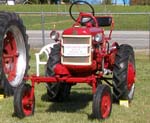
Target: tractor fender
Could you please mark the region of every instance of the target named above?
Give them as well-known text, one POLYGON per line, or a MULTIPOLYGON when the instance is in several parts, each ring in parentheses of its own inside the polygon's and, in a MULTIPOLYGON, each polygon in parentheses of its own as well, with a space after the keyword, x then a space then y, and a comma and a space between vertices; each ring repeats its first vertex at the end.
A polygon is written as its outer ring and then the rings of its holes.
POLYGON ((54 68, 54 71, 56 75, 70 75, 70 73, 66 67, 64 65, 60 64, 56 64, 54 68))

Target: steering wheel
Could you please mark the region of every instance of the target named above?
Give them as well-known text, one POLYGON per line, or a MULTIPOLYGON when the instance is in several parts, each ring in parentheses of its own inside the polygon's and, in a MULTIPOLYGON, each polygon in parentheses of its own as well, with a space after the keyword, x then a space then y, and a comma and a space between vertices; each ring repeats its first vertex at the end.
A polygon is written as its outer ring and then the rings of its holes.
MULTIPOLYGON (((80 13, 92 13, 90 14, 94 16, 95 14, 94 7, 93 9, 92 4, 91 6, 88 2, 84 1, 76 1, 72 3, 69 9, 69 13, 71 18, 76 22, 78 21, 78 17, 73 16, 73 12, 72 12, 75 5, 77 10, 78 10, 80 16, 80 13), (84 12, 81 10, 80 10, 83 5, 84 5, 88 6, 85 8, 84 6, 84 9, 88 9, 87 8, 91 10, 88 12, 84 12)), ((84 22, 78 22, 83 24, 84 23, 90 22, 93 18, 88 17, 90 18, 88 19, 84 19, 84 22)))

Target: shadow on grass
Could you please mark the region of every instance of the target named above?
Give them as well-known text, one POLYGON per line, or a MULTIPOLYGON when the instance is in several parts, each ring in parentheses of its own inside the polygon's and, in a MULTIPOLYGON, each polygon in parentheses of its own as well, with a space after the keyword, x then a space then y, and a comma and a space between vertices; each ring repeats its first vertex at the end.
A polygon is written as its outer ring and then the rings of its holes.
POLYGON ((1 89, 0 87, 0 94, 4 94, 4 89, 1 89))
MULTIPOLYGON (((59 111, 60 112, 65 112, 72 113, 77 112, 82 109, 84 109, 87 105, 88 107, 89 102, 93 100, 93 94, 91 93, 79 93, 75 91, 74 91, 72 92, 71 93, 69 99, 63 102, 52 102, 49 107, 46 111, 47 112, 54 112, 54 113, 59 111)), ((92 115, 92 111, 91 109, 91 113, 90 114, 85 111, 86 112, 81 112, 85 114, 86 114, 88 118, 91 122, 95 120, 95 118, 93 114, 92 115)), ((49 102, 47 94, 45 94, 42 96, 42 100, 44 101, 48 101, 49 102)), ((73 90, 77 90, 79 89, 75 89, 73 90)), ((104 120, 99 120, 102 121, 104 120)), ((92 109, 92 106, 91 108, 92 109)))
MULTIPOLYGON (((81 109, 83 109, 88 105, 89 101, 92 101, 93 95, 88 93, 81 93, 75 92, 71 92, 70 96, 68 100, 64 102, 53 102, 46 111, 49 112, 55 112, 59 111, 64 112, 75 112, 81 109)), ((44 101, 48 101, 47 95, 46 94, 42 96, 42 100, 44 101)))

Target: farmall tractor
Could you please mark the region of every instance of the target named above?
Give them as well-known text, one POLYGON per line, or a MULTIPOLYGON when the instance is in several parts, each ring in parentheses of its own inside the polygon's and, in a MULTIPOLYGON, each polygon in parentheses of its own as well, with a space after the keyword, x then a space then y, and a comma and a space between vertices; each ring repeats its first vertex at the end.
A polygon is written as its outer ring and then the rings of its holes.
MULTIPOLYGON (((72 86, 78 83, 86 83, 92 87, 93 99, 92 113, 95 118, 102 119, 109 117, 111 110, 113 101, 118 102, 121 100, 128 100, 130 103, 133 98, 135 87, 135 73, 136 75, 134 53, 133 49, 130 45, 126 44, 119 45, 116 41, 110 44, 111 35, 114 24, 113 18, 110 16, 95 16, 94 9, 89 3, 82 1, 77 1, 71 4, 69 11, 71 17, 75 22, 71 28, 65 29, 62 33, 61 37, 57 31, 53 31, 50 33, 50 37, 57 42, 51 49, 47 63, 45 71, 45 76, 35 76, 33 75, 24 77, 22 82, 17 88, 14 95, 14 111, 17 116, 21 118, 34 114, 35 105, 35 101, 34 88, 36 83, 46 83, 47 90, 47 94, 51 101, 58 101, 60 102, 68 98, 72 86), (73 11, 74 7, 80 8, 84 5, 88 6, 85 8, 90 8, 89 12, 80 11, 78 16, 75 12, 75 17, 73 11), (110 27, 110 32, 107 37, 104 30, 105 25, 110 27), (24 83, 28 80, 31 80, 31 85, 24 83)), ((20 56, 20 54, 16 54, 16 56, 20 56)), ((22 40, 23 37, 18 37, 22 40)), ((20 48, 22 55, 22 48, 20 48)), ((17 57, 16 62, 19 60, 17 57)), ((19 46, 22 47, 21 43, 19 46)), ((14 31, 18 33, 17 30, 14 31)))

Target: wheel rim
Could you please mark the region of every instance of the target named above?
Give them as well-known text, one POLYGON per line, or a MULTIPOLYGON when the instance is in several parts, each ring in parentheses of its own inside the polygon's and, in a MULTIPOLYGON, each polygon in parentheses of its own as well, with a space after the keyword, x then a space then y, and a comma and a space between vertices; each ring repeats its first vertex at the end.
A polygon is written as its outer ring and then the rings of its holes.
POLYGON ((133 63, 129 62, 128 65, 128 71, 127 75, 128 73, 127 84, 128 90, 131 90, 133 83, 134 85, 135 79, 135 71, 133 63))
POLYGON ((34 104, 34 99, 31 99, 31 91, 28 91, 26 90, 23 95, 22 100, 22 108, 25 115, 27 116, 31 115, 33 110, 34 104))
POLYGON ((26 50, 24 42, 24 39, 21 32, 20 31, 16 26, 11 26, 6 32, 5 37, 4 35, 3 49, 2 62, 3 66, 3 70, 6 78, 10 84, 14 87, 18 86, 21 83, 25 73, 26 67, 26 50))
POLYGON ((100 109, 102 117, 103 118, 107 118, 109 116, 111 108, 111 100, 110 95, 107 91, 106 94, 105 92, 102 98, 101 105, 101 109, 100 109))

